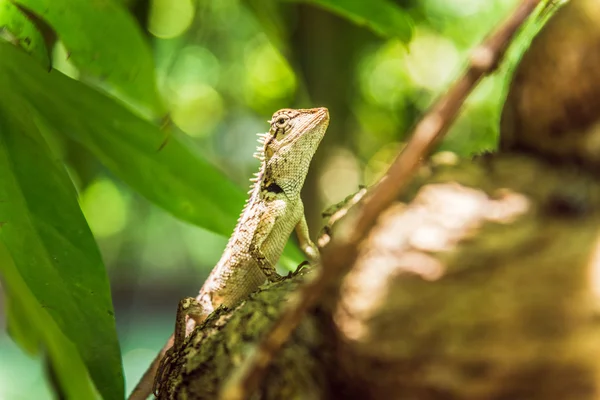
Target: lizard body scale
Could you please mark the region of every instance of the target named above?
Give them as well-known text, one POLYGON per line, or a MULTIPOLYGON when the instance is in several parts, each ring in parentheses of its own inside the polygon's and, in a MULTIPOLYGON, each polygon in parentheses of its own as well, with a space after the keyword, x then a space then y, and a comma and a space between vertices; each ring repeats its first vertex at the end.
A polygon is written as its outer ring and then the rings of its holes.
POLYGON ((248 199, 221 258, 212 271, 195 298, 186 298, 180 302, 177 313, 175 333, 162 349, 131 394, 129 400, 145 400, 152 392, 157 373, 162 369, 162 364, 172 351, 181 347, 186 336, 211 313, 221 305, 228 307, 234 306, 255 291, 265 280, 274 281, 282 279, 275 270, 275 266, 292 231, 296 231, 300 247, 312 263, 319 259, 318 249, 310 240, 300 192, 307 174, 310 162, 328 126, 329 114, 326 108, 308 109, 281 109, 273 115, 269 132, 259 135, 259 146, 255 155, 261 162, 259 172, 255 175, 248 199))

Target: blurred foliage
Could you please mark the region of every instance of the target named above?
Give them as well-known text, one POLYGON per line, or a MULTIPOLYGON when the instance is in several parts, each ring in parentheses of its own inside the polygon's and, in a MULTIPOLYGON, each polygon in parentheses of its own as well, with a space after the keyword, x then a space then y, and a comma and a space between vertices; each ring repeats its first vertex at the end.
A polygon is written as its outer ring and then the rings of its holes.
MULTIPOLYGON (((268 1, 264 0, 100 0, 0 0, 0 38, 11 44, 0 44, 0 178, 0 275, 6 299, 5 308, 12 338, 31 354, 43 348, 68 398, 90 398, 91 381, 104 398, 119 398, 123 390, 116 334, 104 265, 110 278, 128 387, 134 384, 171 330, 177 299, 196 291, 220 255, 243 204, 248 179, 259 165, 252 156, 256 133, 267 129, 266 119, 280 107, 329 106, 333 120, 306 184, 305 196, 310 228, 317 230, 319 211, 366 184, 374 183, 406 140, 406 134, 417 118, 460 72, 471 47, 511 10, 517 0, 381 0, 366 2, 347 0, 268 1), (69 371, 77 371, 83 379, 65 379, 69 371), (12 224, 21 228, 18 234, 6 228, 12 224), (104 348, 93 343, 95 331, 104 348), (76 251, 80 259, 63 256, 76 251), (94 237, 105 265, 98 256, 94 237)), ((485 80, 468 100, 461 116, 440 148, 465 157, 495 147, 505 77, 501 73, 485 80)), ((50 396, 42 371, 0 336, 0 378, 0 398, 42 398, 50 396)), ((283 264, 293 269, 299 252, 290 246, 283 264)))
POLYGON ((340 15, 359 25, 365 25, 380 35, 386 37, 397 38, 403 41, 409 41, 412 31, 411 20, 404 11, 391 1, 385 0, 373 0, 369 2, 363 2, 352 0, 303 0, 304 2, 311 3, 324 8, 340 15))

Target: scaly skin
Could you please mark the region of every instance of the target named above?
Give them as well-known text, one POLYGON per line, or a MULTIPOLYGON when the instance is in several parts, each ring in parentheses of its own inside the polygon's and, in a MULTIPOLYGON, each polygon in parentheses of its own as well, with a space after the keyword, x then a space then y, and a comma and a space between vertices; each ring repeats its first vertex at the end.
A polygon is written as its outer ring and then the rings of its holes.
POLYGON ((143 400, 150 396, 156 376, 156 391, 160 390, 160 371, 172 352, 180 349, 186 336, 213 311, 220 306, 232 307, 253 293, 265 280, 276 281, 282 279, 276 272, 275 266, 292 231, 296 231, 300 246, 311 262, 317 261, 319 256, 317 248, 310 240, 300 193, 307 174, 310 162, 330 122, 327 108, 308 109, 283 109, 276 112, 270 121, 271 127, 268 133, 259 135, 260 146, 256 155, 262 164, 252 186, 249 198, 220 260, 213 269, 196 298, 187 298, 181 301, 177 312, 175 333, 169 340, 131 394, 128 400, 143 400))

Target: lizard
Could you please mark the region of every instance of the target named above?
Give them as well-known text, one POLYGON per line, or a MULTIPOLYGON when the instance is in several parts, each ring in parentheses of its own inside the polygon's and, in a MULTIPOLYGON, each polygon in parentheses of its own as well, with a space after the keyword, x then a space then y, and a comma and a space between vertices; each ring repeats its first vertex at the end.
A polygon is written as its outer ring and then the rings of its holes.
POLYGON ((242 301, 267 280, 274 282, 283 279, 275 270, 275 266, 292 231, 296 233, 300 247, 312 264, 319 263, 319 250, 310 239, 300 192, 306 177, 310 163, 329 125, 329 113, 326 107, 307 109, 282 109, 274 113, 270 122, 270 131, 259 135, 259 143, 255 157, 260 160, 260 169, 253 179, 248 198, 236 226, 220 259, 211 272, 195 298, 189 297, 180 301, 176 315, 175 332, 154 360, 131 394, 129 400, 145 400, 153 391, 156 395, 160 389, 160 372, 170 356, 182 347, 186 336, 220 306, 231 307, 242 301))

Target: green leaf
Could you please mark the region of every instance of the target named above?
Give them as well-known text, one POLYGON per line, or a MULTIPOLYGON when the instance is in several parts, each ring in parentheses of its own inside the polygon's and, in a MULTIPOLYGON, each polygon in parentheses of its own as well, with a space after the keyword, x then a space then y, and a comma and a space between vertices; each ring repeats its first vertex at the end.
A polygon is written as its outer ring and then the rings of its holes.
POLYGON ((50 62, 49 53, 43 37, 34 24, 12 3, 8 0, 0 0, 0 38, 19 46, 32 55, 43 66, 48 69, 50 68, 50 62))
POLYGON ((154 73, 154 65, 151 51, 134 19, 120 3, 110 0, 10 0, 29 10, 47 22, 57 33, 69 53, 71 61, 83 72, 92 76, 96 85, 104 89, 112 88, 121 97, 143 108, 154 116, 161 115, 164 111, 157 91, 154 73))
MULTIPOLYGON (((63 166, 51 153, 37 126, 37 115, 13 85, 13 77, 0 66, 0 87, 8 88, 0 98, 0 239, 14 262, 14 266, 6 262, 0 263, 0 270, 11 297, 11 312, 19 312, 19 318, 25 317, 50 354, 52 364, 62 378, 64 390, 80 394, 70 398, 89 398, 89 389, 85 383, 85 368, 81 368, 77 352, 104 399, 122 399, 124 394, 123 374, 108 280, 98 249, 79 207, 75 190, 63 166)), ((6 58, 29 59, 29 65, 45 74, 42 69, 25 54, 9 45, 3 44, 0 53, 3 65, 7 63, 6 58)), ((21 319, 12 332, 18 342, 31 349, 32 336, 19 334, 26 326, 21 319)))
MULTIPOLYGON (((56 71, 47 73, 32 63, 25 54, 21 54, 9 45, 0 46, 0 74, 6 74, 14 86, 13 90, 21 93, 38 111, 44 118, 47 125, 57 131, 68 135, 85 146, 110 170, 148 199, 179 218, 224 236, 230 236, 247 196, 211 164, 196 156, 174 136, 167 137, 158 127, 140 118, 110 98, 56 71)), ((288 246, 285 253, 294 263, 301 258, 297 249, 288 246)), ((289 261, 286 266, 291 267, 289 261)))
POLYGON ((246 197, 240 191, 210 164, 197 157, 174 136, 167 136, 155 125, 139 117, 112 99, 56 71, 47 73, 32 63, 25 54, 17 54, 14 48, 3 45, 0 49, 0 67, 11 79, 13 90, 20 92, 37 110, 43 117, 48 127, 69 136, 86 147, 109 169, 143 195, 180 218, 221 234, 228 236, 246 197))
POLYGON ((66 398, 71 399, 95 399, 99 397, 93 386, 85 365, 77 349, 73 344, 61 331, 54 320, 39 301, 22 278, 9 253, 0 240, 0 280, 2 280, 7 298, 7 312, 8 328, 12 337, 21 347, 25 347, 29 353, 34 354, 39 350, 39 342, 44 343, 44 351, 59 381, 66 398), (36 345, 35 351, 31 351, 30 345, 36 345), (22 332, 18 329, 27 329, 22 332))
POLYGON ((392 2, 388 0, 286 0, 291 1, 309 3, 321 7, 339 15, 349 20, 358 25, 364 25, 383 37, 392 37, 400 39, 404 42, 408 42, 412 35, 412 20, 402 9, 392 2))

